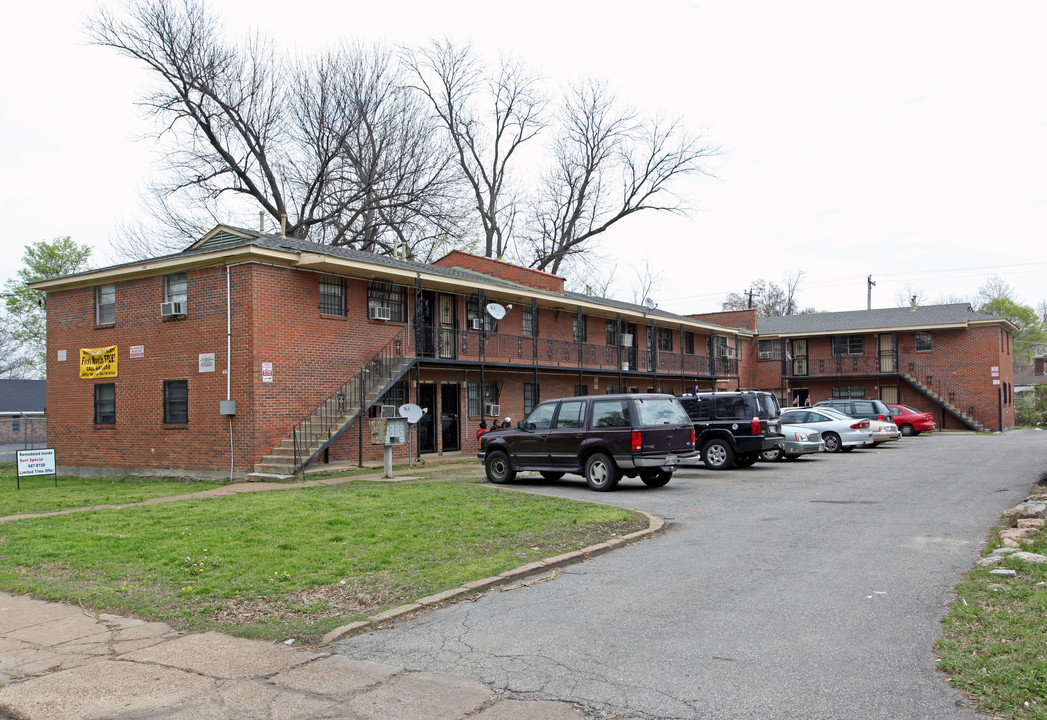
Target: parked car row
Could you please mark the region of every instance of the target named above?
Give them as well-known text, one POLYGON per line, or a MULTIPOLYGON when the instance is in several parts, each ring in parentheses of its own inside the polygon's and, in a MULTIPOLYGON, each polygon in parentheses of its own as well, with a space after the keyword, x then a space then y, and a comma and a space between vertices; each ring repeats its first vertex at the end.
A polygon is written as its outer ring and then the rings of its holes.
POLYGON ((568 474, 581 475, 592 490, 613 491, 622 477, 638 477, 649 487, 665 486, 679 466, 701 463, 713 470, 752 466, 757 461, 793 460, 805 454, 820 452, 844 452, 936 428, 930 415, 904 406, 888 406, 878 400, 824 400, 811 407, 792 407, 781 410, 774 393, 749 390, 686 395, 679 398, 661 393, 571 397, 542 402, 519 424, 486 432, 480 438, 478 457, 484 462, 487 478, 494 483, 510 483, 520 471, 536 471, 550 481, 568 474), (892 420, 902 418, 904 431, 892 420))

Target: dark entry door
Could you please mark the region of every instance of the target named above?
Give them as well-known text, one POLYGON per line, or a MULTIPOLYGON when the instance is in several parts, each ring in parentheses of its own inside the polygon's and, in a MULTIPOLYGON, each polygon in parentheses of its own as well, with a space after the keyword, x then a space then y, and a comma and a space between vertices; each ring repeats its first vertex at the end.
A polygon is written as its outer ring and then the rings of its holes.
POLYGON ((447 383, 441 385, 441 432, 442 450, 446 452, 460 450, 459 418, 460 414, 460 385, 447 383))
POLYGON ((436 392, 435 385, 431 383, 418 384, 418 403, 421 408, 429 410, 422 417, 418 423, 418 453, 433 453, 437 452, 436 441, 436 392))
POLYGON ((436 314, 436 294, 431 291, 422 291, 418 298, 419 308, 419 324, 416 328, 416 341, 418 354, 423 357, 435 357, 437 345, 436 328, 437 321, 436 314))

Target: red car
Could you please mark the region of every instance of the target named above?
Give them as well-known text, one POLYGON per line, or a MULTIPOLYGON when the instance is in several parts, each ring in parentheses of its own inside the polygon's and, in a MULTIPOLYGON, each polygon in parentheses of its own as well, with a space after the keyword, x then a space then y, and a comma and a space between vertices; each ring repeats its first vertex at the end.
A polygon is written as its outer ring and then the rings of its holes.
POLYGON ((926 430, 932 432, 937 428, 931 413, 923 412, 905 405, 889 405, 892 421, 897 425, 903 436, 915 436, 926 430))

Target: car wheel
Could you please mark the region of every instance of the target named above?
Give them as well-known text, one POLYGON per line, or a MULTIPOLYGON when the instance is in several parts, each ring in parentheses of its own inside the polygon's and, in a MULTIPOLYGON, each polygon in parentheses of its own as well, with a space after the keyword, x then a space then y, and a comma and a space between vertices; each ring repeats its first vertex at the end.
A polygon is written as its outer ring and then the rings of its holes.
POLYGON ((735 466, 739 468, 746 468, 755 464, 760 457, 760 453, 750 453, 737 456, 735 462, 735 466))
POLYGON ((701 452, 702 458, 706 467, 711 470, 723 470, 731 467, 734 463, 734 452, 730 446, 726 441, 718 439, 713 439, 706 443, 701 452))
POLYGON ((640 472, 640 477, 646 486, 651 487, 661 487, 667 484, 673 475, 673 472, 659 469, 655 470, 645 470, 640 472))
POLYGON ((780 460, 785 456, 783 448, 777 447, 771 450, 765 451, 760 454, 760 459, 767 462, 775 462, 780 460))
POLYGON ((900 426, 899 430, 903 436, 912 436, 917 434, 915 430, 911 424, 905 423, 900 426))
POLYGON ((545 479, 550 481, 554 481, 558 480, 562 478, 564 474, 563 472, 545 471, 540 471, 541 476, 545 479))
POLYGON ((501 450, 495 450, 488 455, 485 461, 485 467, 486 475, 489 481, 496 484, 501 484, 510 482, 516 477, 516 471, 513 467, 508 454, 501 450))
POLYGON ((824 433, 823 438, 824 446, 826 451, 831 453, 840 452, 842 447, 841 440, 838 434, 831 433, 824 433))
POLYGON ((597 491, 609 491, 615 488, 621 476, 621 472, 611 457, 603 453, 596 453, 589 458, 585 467, 585 479, 590 488, 597 491))

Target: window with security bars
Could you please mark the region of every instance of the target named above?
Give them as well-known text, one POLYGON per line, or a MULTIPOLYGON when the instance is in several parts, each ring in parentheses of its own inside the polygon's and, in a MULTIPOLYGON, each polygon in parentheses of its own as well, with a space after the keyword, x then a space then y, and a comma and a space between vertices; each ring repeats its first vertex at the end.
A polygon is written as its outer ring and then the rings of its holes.
POLYGON ((616 320, 609 320, 606 324, 606 345, 619 345, 618 324, 616 320))
POLYGON ((781 348, 781 342, 777 340, 758 340, 758 359, 781 359, 782 355, 781 348))
MULTIPOLYGON (((481 312, 478 294, 466 298, 466 318, 467 328, 470 330, 476 329, 474 320, 480 320, 484 332, 493 333, 498 331, 498 320, 489 315, 487 312, 481 312)), ((525 313, 525 317, 529 314, 529 310, 525 313)))
POLYGON ((489 381, 485 383, 485 390, 481 398, 481 384, 478 382, 468 382, 467 387, 468 399, 467 403, 468 407, 467 412, 470 417, 481 417, 482 403, 491 404, 499 404, 499 390, 498 383, 494 381, 489 381))
POLYGON ((538 329, 537 314, 532 312, 532 308, 525 308, 522 314, 522 323, 523 335, 527 337, 537 337, 538 329))
POLYGON ((188 411, 187 380, 170 380, 163 383, 163 422, 167 424, 184 424, 188 422, 188 411))
POLYGON ((344 316, 346 312, 345 293, 345 283, 344 278, 333 276, 322 276, 319 281, 320 303, 320 313, 327 315, 344 316))
POLYGON ((832 391, 832 399, 862 399, 866 397, 865 390, 863 386, 845 386, 843 387, 834 387, 832 391))
POLYGON ((576 317, 573 320, 573 336, 576 342, 587 342, 587 320, 586 316, 576 317))
POLYGON ((588 386, 583 384, 578 385, 574 385, 574 396, 588 396, 588 386))
POLYGON ((660 351, 673 351, 673 337, 672 330, 667 328, 656 328, 657 338, 657 349, 660 351))
POLYGON ((693 332, 688 331, 684 331, 682 340, 684 352, 688 354, 695 354, 695 337, 693 332))
POLYGON ((115 384, 96 384, 94 387, 94 423, 100 425, 115 424, 116 420, 115 411, 115 384))
POLYGON ((838 335, 832 337, 832 353, 834 356, 849 355, 864 355, 864 341, 865 339, 863 335, 838 335))
POLYGON ((375 308, 387 308, 390 313, 390 320, 396 322, 407 322, 407 296, 405 287, 396 286, 388 281, 375 279, 370 282, 368 289, 368 316, 372 315, 375 308))
POLYGON ((386 405, 390 405, 398 408, 402 405, 407 403, 409 394, 408 383, 407 379, 401 379, 382 395, 368 411, 368 416, 372 418, 381 417, 381 406, 386 405))
POLYGON ((523 412, 524 416, 528 416, 539 402, 539 385, 535 383, 523 383, 523 399, 524 405, 523 412))

